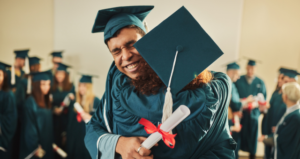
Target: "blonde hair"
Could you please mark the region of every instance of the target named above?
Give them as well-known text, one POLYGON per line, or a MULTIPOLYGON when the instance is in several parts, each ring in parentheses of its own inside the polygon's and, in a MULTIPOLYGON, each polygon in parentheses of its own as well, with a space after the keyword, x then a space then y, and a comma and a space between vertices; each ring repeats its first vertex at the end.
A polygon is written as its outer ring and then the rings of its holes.
POLYGON ((300 85, 296 82, 291 82, 289 83, 285 83, 282 87, 282 89, 283 95, 284 93, 287 97, 289 101, 290 100, 292 102, 299 102, 300 98, 300 85))
POLYGON ((80 103, 80 104, 83 108, 85 112, 89 113, 93 108, 93 104, 95 95, 94 95, 93 91, 93 87, 91 83, 85 83, 85 84, 87 88, 86 94, 84 96, 80 95, 79 91, 77 91, 76 96, 76 102, 80 103))

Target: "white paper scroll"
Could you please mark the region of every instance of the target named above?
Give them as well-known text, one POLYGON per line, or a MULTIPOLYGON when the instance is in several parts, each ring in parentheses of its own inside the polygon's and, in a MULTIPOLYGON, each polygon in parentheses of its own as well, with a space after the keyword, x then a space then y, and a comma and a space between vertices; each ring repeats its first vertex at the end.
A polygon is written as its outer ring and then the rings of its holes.
POLYGON ((55 144, 53 142, 52 147, 53 145, 53 150, 63 158, 66 158, 67 157, 67 153, 65 152, 55 144))
MULTIPOLYGON (((181 106, 177 108, 169 118, 161 125, 160 129, 166 132, 168 132, 172 130, 174 128, 188 116, 190 115, 190 111, 188 107, 184 105, 181 105, 181 106)), ((142 147, 143 147, 147 149, 151 149, 156 143, 162 139, 162 135, 160 133, 156 132, 152 134, 142 143, 142 147)))
POLYGON ((239 119, 238 115, 234 115, 234 126, 236 127, 240 127, 240 117, 239 119))
MULTIPOLYGON (((78 113, 83 113, 84 111, 81 105, 77 102, 74 104, 74 107, 78 113)), ((85 124, 86 123, 90 120, 84 120, 85 124)))

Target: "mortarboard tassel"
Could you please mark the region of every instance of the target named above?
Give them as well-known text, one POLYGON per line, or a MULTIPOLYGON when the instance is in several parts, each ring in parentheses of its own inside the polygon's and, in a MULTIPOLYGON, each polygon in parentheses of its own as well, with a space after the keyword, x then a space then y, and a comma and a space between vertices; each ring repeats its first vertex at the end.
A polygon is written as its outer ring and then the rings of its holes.
POLYGON ((11 70, 11 85, 14 85, 15 83, 15 69, 14 65, 12 65, 11 70))
POLYGON ((31 82, 32 80, 30 75, 29 74, 27 81, 27 94, 31 94, 31 82))
MULTIPOLYGON (((172 115, 173 109, 173 102, 171 90, 170 85, 171 87, 171 82, 173 74, 174 71, 177 58, 178 52, 182 50, 182 47, 181 46, 177 46, 177 49, 173 64, 172 70, 171 73, 169 80, 167 91, 165 96, 165 100, 163 108, 162 124, 163 123, 172 115)), ((170 133, 172 133, 171 131, 170 133)))
POLYGON ((145 27, 147 34, 149 32, 147 23, 148 22, 144 21, 144 27, 145 27))
POLYGON ((30 72, 29 59, 27 56, 25 59, 25 69, 24 70, 25 74, 29 74, 30 72))

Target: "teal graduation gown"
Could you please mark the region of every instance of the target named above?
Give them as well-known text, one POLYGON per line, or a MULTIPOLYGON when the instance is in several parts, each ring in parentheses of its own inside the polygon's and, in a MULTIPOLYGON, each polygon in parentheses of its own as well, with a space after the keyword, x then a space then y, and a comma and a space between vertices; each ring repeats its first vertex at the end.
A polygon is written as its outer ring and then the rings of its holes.
MULTIPOLYGON (((240 111, 242 107, 242 103, 240 101, 240 97, 237 89, 234 83, 232 83, 231 100, 229 105, 232 111, 232 112, 236 112, 240 111)), ((234 132, 232 132, 232 136, 234 140, 235 140, 237 144, 237 149, 236 147, 235 153, 236 159, 240 158, 239 157, 238 152, 240 148, 240 133, 234 132)), ((231 120, 229 122, 233 124, 231 120)))
POLYGON ((276 136, 279 136, 275 140, 277 147, 276 149, 277 153, 277 159, 299 159, 300 157, 300 110, 298 109, 288 114, 284 119, 282 123, 277 126, 277 129, 276 136))
MULTIPOLYGON (((214 73, 214 79, 208 84, 195 90, 189 90, 180 92, 173 98, 174 102, 173 109, 174 110, 183 104, 189 107, 192 114, 188 117, 173 130, 173 133, 177 133, 176 139, 176 144, 174 149, 168 148, 161 140, 158 147, 153 147, 152 152, 155 159, 168 158, 190 158, 194 159, 203 158, 234 158, 234 151, 236 144, 230 134, 228 126, 228 116, 229 94, 231 90, 231 83, 229 77, 222 73, 214 73)), ((98 152, 97 143, 98 138, 110 132, 114 134, 118 134, 124 136, 150 136, 145 131, 143 126, 137 123, 141 118, 145 118, 156 125, 161 121, 163 104, 165 96, 165 91, 154 95, 147 96, 136 93, 127 78, 128 77, 118 71, 113 63, 107 77, 106 89, 100 105, 97 109, 91 120, 87 125, 87 132, 85 138, 85 144, 93 159, 101 156, 101 152, 98 152)))
MULTIPOLYGON (((70 115, 67 131, 67 136, 66 151, 68 155, 67 158, 70 159, 89 159, 91 158, 89 153, 86 148, 84 144, 84 137, 86 133, 85 123, 83 120, 79 123, 76 118, 77 114, 74 109, 74 103, 73 101, 70 105, 70 115)), ((100 104, 100 99, 96 97, 94 99, 93 106, 93 110, 90 111, 90 114, 93 115, 95 111, 100 104)))
MULTIPOLYGON (((256 154, 257 145, 258 133, 258 119, 260 115, 260 112, 258 108, 256 108, 251 111, 252 112, 248 112, 248 110, 244 110, 243 113, 243 117, 241 121, 242 129, 240 133, 241 135, 241 150, 248 152, 251 154, 256 154)), ((240 98, 246 98, 250 95, 256 96, 258 93, 262 93, 266 99, 266 88, 264 83, 260 78, 256 77, 253 80, 251 84, 248 84, 247 80, 245 75, 244 75, 235 83, 240 96, 240 98)))
POLYGON ((5 152, 1 150, 0 151, 0 158, 3 159, 9 159, 13 157, 11 157, 12 149, 12 140, 15 133, 16 128, 17 124, 17 110, 16 105, 15 98, 12 92, 10 91, 6 91, 0 90, 0 139, 0 147, 6 150, 5 152))
MULTIPOLYGON (((34 153, 40 144, 42 148, 46 152, 44 157, 42 158, 45 159, 53 159, 53 150, 52 146, 53 142, 53 137, 52 110, 50 109, 43 108, 39 107, 32 96, 29 96, 26 100, 24 106, 24 111, 22 112, 21 129, 20 152, 20 156, 18 158, 23 159, 32 153, 34 153)), ((33 159, 37 158, 34 155, 33 159)))
MULTIPOLYGON (((275 127, 282 117, 286 111, 286 106, 282 99, 282 94, 278 91, 274 91, 274 92, 272 95, 270 102, 270 107, 267 113, 266 115, 265 113, 262 123, 262 133, 263 135, 267 135, 269 137, 273 137, 272 127, 275 127)), ((271 157, 272 147, 265 145, 265 157, 266 159, 270 159, 271 157)))
MULTIPOLYGON (((65 145, 62 145, 62 138, 64 131, 66 134, 66 129, 68 125, 69 115, 69 108, 67 107, 65 107, 63 111, 60 115, 57 115, 53 114, 53 119, 54 139, 57 146, 65 150, 65 145)), ((51 92, 53 98, 52 105, 53 110, 54 108, 55 107, 59 107, 63 101, 66 96, 70 93, 73 93, 75 98, 75 89, 74 84, 71 89, 67 91, 59 91, 58 89, 54 91, 51 92)))

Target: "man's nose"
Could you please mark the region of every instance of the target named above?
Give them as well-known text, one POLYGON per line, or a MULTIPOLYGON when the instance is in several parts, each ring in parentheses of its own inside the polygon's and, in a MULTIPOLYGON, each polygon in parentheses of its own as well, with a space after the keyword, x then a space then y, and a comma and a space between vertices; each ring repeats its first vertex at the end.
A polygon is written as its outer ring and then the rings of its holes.
POLYGON ((122 51, 123 52, 122 56, 122 60, 126 61, 130 61, 133 56, 133 52, 132 54, 127 48, 123 48, 122 51))

